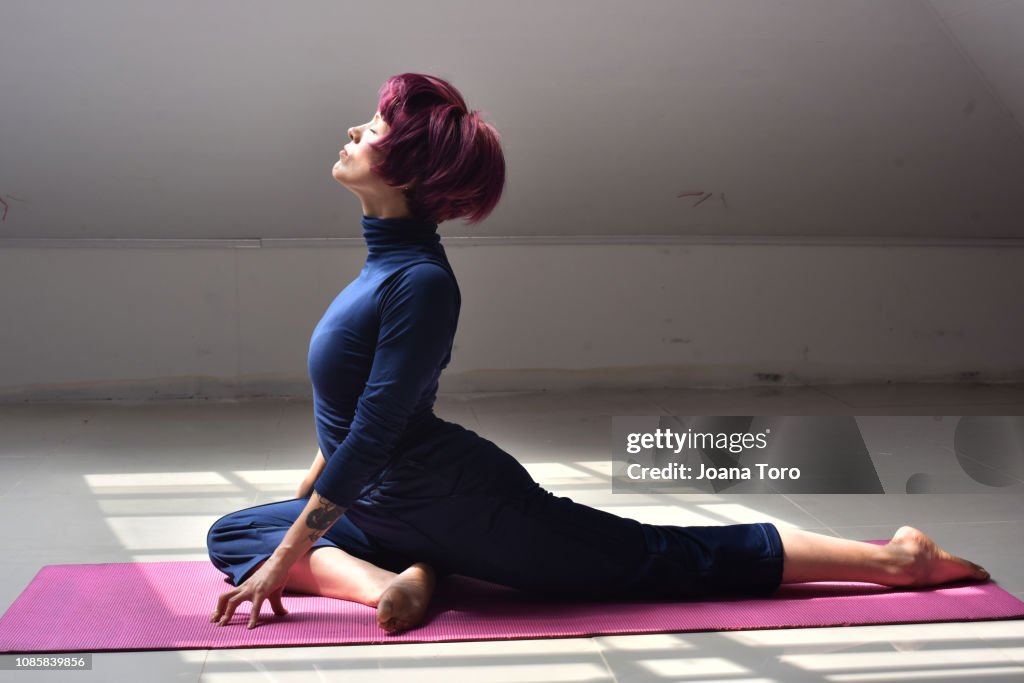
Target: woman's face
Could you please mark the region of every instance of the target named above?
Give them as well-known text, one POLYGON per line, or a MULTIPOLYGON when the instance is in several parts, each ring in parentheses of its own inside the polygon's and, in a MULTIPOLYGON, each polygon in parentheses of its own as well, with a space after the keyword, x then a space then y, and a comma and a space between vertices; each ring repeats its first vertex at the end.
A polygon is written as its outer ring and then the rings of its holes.
POLYGON ((339 160, 333 168, 333 175, 336 180, 357 194, 378 195, 387 185, 371 171, 371 166, 380 161, 379 155, 370 148, 368 143, 378 140, 387 133, 388 127, 378 110, 369 122, 348 129, 349 143, 339 152, 339 160))

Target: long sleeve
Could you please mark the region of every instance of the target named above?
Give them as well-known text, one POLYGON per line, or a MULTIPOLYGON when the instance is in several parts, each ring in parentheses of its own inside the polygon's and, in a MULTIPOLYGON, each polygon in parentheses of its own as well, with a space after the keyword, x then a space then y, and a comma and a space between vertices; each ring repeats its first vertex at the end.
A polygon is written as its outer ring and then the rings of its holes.
POLYGON ((386 464, 424 391, 435 382, 451 350, 458 317, 459 302, 457 284, 445 269, 433 263, 420 263, 405 269, 383 290, 379 301, 380 327, 369 377, 358 401, 349 433, 327 460, 326 466, 315 485, 316 492, 336 504, 347 508, 386 464))

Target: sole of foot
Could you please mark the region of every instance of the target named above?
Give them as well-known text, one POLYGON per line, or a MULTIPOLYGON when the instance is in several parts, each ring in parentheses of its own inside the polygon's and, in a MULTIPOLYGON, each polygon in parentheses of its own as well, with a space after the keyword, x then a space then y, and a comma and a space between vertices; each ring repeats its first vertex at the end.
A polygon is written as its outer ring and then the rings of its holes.
POLYGON ((433 570, 425 564, 416 563, 395 577, 382 594, 377 607, 377 620, 380 627, 389 633, 395 634, 417 626, 425 615, 436 584, 436 576, 433 570))

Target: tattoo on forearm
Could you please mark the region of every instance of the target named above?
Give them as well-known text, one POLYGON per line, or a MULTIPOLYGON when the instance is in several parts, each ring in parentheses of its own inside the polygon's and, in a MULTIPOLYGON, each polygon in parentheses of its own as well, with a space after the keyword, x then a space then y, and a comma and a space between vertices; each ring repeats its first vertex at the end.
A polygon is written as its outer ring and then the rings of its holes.
POLYGON ((318 539, 342 516, 346 508, 337 505, 316 494, 315 494, 320 506, 310 511, 306 520, 307 527, 311 532, 308 537, 310 541, 314 542, 318 539))

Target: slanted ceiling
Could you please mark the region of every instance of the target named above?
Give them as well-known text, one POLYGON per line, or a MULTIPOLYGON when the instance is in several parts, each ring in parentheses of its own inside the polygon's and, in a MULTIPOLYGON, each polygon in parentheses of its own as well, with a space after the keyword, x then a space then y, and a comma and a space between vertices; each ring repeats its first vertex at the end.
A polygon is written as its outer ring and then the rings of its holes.
POLYGON ((494 2, 396 0, 386 5, 348 2, 62 1, 5 2, 0 47, 0 238, 66 237, 181 238, 358 237, 360 203, 330 176, 349 127, 372 117, 380 84, 391 74, 417 70, 450 79, 501 133, 508 163, 507 191, 495 215, 475 229, 454 221, 443 228, 447 235, 770 235, 956 237, 1024 237, 1024 0, 581 0, 494 2))

